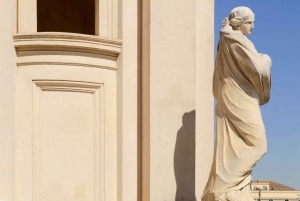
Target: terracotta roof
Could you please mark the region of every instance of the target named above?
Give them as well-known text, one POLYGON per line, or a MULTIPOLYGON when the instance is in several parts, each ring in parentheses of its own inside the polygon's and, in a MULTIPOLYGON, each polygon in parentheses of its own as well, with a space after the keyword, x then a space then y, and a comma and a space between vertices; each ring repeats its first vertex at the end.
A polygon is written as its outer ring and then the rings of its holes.
POLYGON ((262 180, 252 180, 252 183, 269 183, 270 190, 289 190, 291 191, 296 190, 294 188, 278 183, 272 181, 262 180))

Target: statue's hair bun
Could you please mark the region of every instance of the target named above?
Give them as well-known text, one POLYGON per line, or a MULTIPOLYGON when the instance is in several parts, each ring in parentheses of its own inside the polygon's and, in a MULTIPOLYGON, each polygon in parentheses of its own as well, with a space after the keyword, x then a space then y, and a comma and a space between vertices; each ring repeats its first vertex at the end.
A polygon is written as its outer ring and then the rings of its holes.
POLYGON ((230 24, 230 22, 228 18, 227 17, 223 19, 225 20, 222 21, 222 25, 223 27, 231 25, 230 24))
POLYGON ((230 25, 230 20, 226 17, 222 22, 223 29, 222 27, 221 32, 222 33, 227 33, 231 31, 232 31, 232 27, 230 25))

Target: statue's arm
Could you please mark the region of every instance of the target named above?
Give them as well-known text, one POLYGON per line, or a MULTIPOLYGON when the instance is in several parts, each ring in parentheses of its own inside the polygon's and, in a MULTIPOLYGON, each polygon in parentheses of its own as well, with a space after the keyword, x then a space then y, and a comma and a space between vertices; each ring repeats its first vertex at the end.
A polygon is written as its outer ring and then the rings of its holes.
POLYGON ((270 55, 265 54, 261 54, 260 52, 261 57, 268 63, 269 67, 270 69, 272 65, 272 61, 270 57, 268 56, 270 55))
POLYGON ((234 58, 235 62, 247 80, 249 80, 259 94, 260 94, 261 100, 260 104, 262 105, 268 102, 270 97, 271 79, 271 71, 270 73, 271 60, 268 55, 263 55, 257 52, 255 48, 253 48, 249 45, 248 47, 246 43, 231 42, 233 43, 228 44, 231 54, 234 58))
POLYGON ((214 70, 213 79, 213 94, 215 99, 218 100, 221 89, 220 90, 221 86, 221 81, 219 73, 219 70, 217 66, 216 66, 214 70))

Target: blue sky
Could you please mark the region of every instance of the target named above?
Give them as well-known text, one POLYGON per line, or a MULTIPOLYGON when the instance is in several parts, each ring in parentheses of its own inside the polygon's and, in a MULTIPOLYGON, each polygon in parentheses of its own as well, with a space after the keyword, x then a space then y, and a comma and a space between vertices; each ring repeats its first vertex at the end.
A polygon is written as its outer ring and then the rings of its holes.
POLYGON ((262 114, 267 132, 268 146, 268 152, 258 163, 253 171, 253 179, 264 180, 270 180, 290 186, 300 190, 300 0, 215 0, 215 49, 219 38, 219 31, 221 28, 222 20, 229 15, 230 11, 235 7, 240 6, 246 6, 252 9, 255 14, 255 27, 253 33, 248 37, 254 44, 258 52, 268 54, 272 59, 273 64, 272 68, 272 80, 271 99, 269 103, 261 107, 262 114))

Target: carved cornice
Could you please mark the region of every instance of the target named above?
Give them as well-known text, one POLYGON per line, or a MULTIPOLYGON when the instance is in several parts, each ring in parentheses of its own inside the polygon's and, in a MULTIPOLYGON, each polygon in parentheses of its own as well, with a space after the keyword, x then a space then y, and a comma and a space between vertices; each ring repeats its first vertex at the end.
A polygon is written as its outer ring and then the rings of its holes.
POLYGON ((97 36, 88 35, 71 33, 51 32, 39 32, 41 33, 19 34, 14 35, 14 44, 17 51, 20 50, 58 50, 77 51, 89 53, 103 54, 106 55, 117 56, 120 54, 121 50, 122 41, 117 39, 113 39, 101 38, 97 36))
POLYGON ((122 40, 103 38, 96 36, 72 33, 48 32, 39 32, 41 33, 23 34, 18 34, 14 35, 14 45, 16 49, 18 58, 17 59, 17 65, 22 66, 35 65, 39 66, 46 65, 57 65, 76 66, 100 68, 111 70, 116 70, 116 60, 121 51, 122 40))

